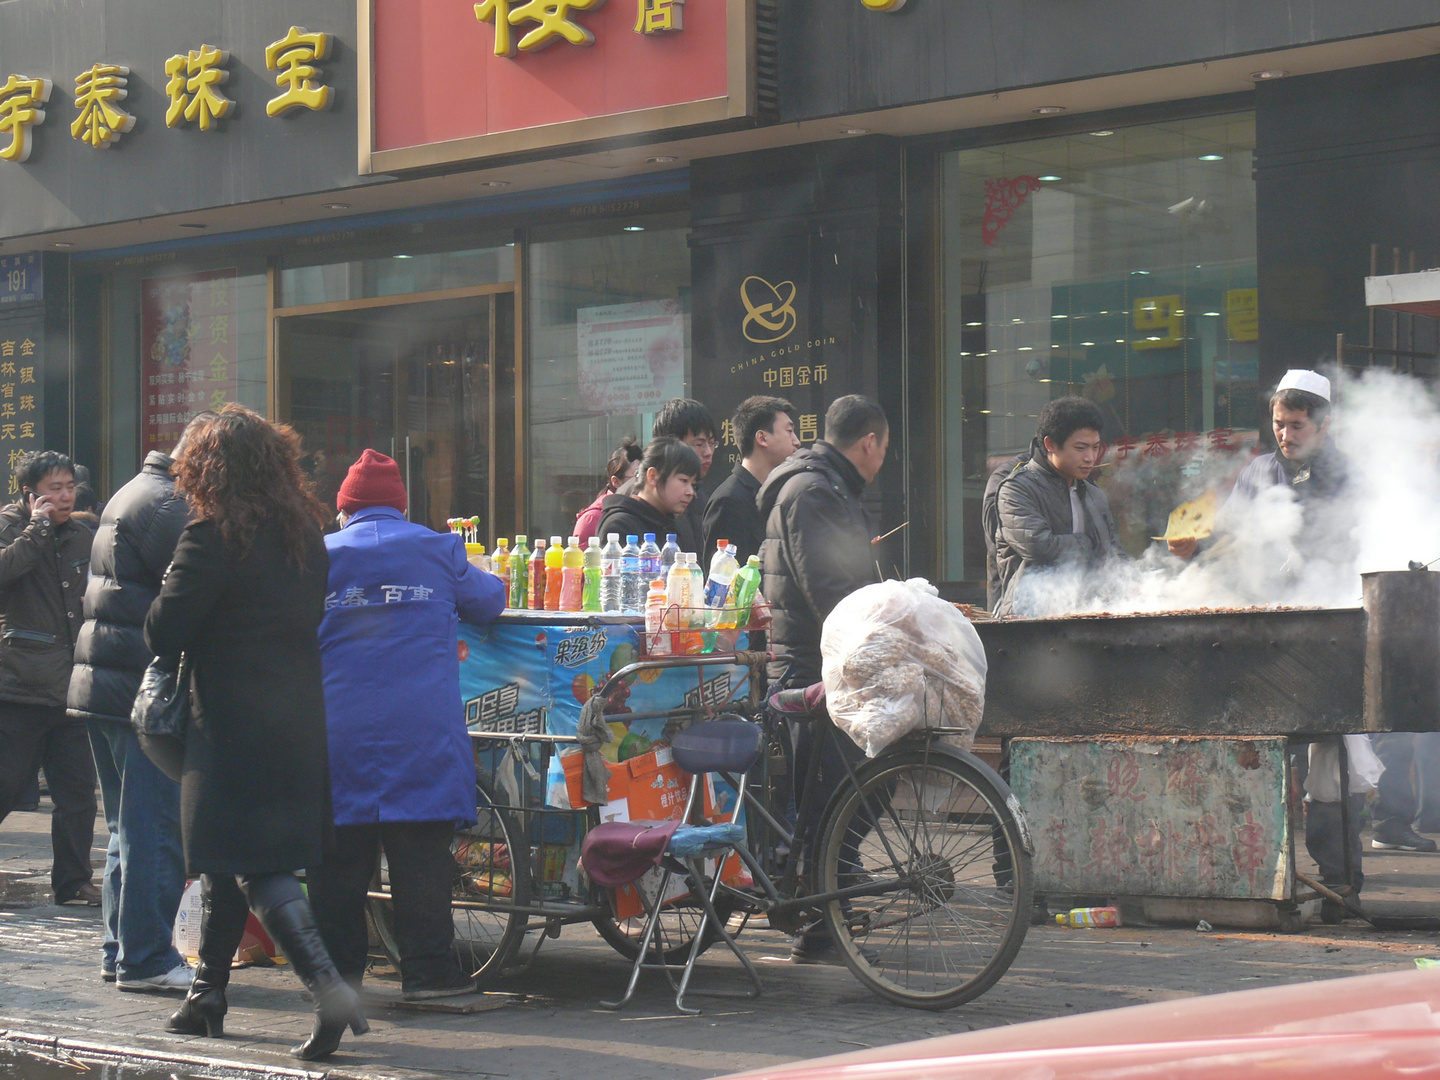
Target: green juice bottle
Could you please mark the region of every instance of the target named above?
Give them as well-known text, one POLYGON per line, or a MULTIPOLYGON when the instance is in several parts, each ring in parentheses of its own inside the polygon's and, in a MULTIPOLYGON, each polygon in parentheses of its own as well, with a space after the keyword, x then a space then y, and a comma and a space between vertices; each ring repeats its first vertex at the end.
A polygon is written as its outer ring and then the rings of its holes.
POLYGON ((523 610, 527 608, 528 597, 529 571, 528 563, 530 552, 527 545, 528 537, 524 534, 517 534, 510 561, 510 585, 509 608, 523 610))
POLYGON ((602 552, 598 536, 591 536, 583 555, 583 569, 584 577, 582 610, 586 612, 601 612, 601 604, 602 552))

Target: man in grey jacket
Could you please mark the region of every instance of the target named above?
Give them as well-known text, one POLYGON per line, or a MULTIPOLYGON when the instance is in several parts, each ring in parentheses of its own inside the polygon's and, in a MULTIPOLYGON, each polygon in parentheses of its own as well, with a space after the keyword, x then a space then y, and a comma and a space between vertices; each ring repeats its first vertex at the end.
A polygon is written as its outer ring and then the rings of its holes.
POLYGON ((999 484, 997 501, 998 517, 995 545, 1001 597, 995 613, 1002 615, 1026 615, 1022 584, 1030 569, 1040 567, 1068 568, 1082 575, 1120 552, 1115 524, 1105 495, 1089 478, 1102 453, 1103 416, 1097 406, 1083 397, 1069 396, 1050 401, 1042 410, 1029 462, 1007 475, 999 484))

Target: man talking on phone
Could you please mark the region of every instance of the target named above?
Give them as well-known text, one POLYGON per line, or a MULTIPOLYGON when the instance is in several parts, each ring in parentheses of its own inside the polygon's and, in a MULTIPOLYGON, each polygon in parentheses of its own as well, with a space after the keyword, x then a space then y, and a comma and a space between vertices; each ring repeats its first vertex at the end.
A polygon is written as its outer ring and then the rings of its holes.
POLYGON ((85 722, 67 717, 66 704, 75 641, 83 622, 82 604, 93 536, 91 528, 71 517, 75 500, 75 470, 69 457, 50 450, 24 454, 14 468, 17 501, 0 511, 0 822, 14 807, 37 764, 44 768, 54 809, 51 828, 53 852, 52 885, 56 903, 98 906, 102 897, 92 880, 90 857, 96 812, 96 777, 85 722))

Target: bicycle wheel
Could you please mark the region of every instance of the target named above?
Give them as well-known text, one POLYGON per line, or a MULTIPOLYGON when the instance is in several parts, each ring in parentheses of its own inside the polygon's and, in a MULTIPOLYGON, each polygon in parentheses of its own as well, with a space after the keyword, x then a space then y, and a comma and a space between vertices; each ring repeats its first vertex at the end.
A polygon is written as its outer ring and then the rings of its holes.
MULTIPOLYGON (((704 921, 704 911, 699 901, 687 892, 663 909, 654 935, 659 941, 665 964, 685 964, 696 934, 703 928, 705 936, 700 949, 702 954, 720 938, 704 921)), ((619 921, 612 915, 593 920, 593 924, 603 939, 628 961, 633 962, 643 938, 646 921, 645 915, 619 921)), ((715 898, 716 913, 727 922, 736 907, 723 893, 715 898)), ((658 888, 660 880, 659 871, 650 871, 654 876, 650 884, 651 892, 658 888)), ((656 946, 652 941, 646 962, 653 965, 656 946)))
POLYGON ((821 892, 867 884, 888 890, 825 905, 826 923, 851 973, 880 997, 905 1006, 939 1010, 961 1005, 986 991, 1009 967, 1025 938, 1033 899, 1033 881, 1026 837, 1006 801, 1013 798, 999 777, 978 759, 938 746, 890 750, 857 771, 858 786, 847 781, 836 793, 826 814, 819 864, 821 892))
MULTIPOLYGON (((470 905, 497 903, 523 908, 531 900, 529 843, 510 812, 495 803, 484 783, 477 784, 477 825, 458 830, 451 845, 456 869, 452 887, 452 912, 455 930, 454 947, 461 966, 475 977, 483 989, 497 980, 520 947, 529 917, 521 911, 490 910, 470 905)), ((399 968, 399 949, 391 900, 371 898, 368 907, 383 949, 393 965, 399 968)), ((388 867, 382 857, 380 872, 380 891, 389 891, 388 867)))

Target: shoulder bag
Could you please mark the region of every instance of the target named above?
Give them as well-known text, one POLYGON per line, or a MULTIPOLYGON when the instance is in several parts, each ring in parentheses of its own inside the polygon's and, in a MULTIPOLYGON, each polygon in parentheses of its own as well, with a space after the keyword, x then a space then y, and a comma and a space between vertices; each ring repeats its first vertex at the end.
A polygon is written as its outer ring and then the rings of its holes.
POLYGON ((157 657, 145 670, 132 710, 131 723, 146 756, 172 780, 179 781, 183 770, 184 746, 191 715, 191 662, 183 654, 177 667, 171 659, 157 657))

